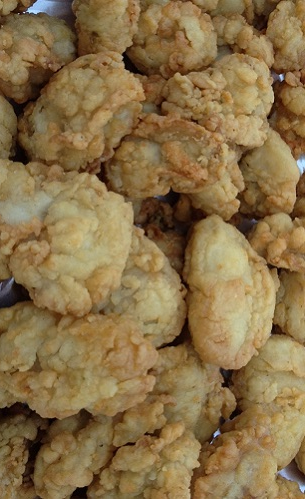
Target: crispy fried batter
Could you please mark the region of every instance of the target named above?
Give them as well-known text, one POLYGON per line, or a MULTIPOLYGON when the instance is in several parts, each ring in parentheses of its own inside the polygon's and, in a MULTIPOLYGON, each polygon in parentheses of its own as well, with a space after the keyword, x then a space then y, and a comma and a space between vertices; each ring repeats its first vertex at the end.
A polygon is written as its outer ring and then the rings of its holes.
POLYGON ((81 55, 92 53, 97 53, 102 50, 106 49, 115 51, 121 54, 125 52, 126 48, 132 45, 133 36, 137 33, 140 10, 140 0, 73 0, 72 5, 72 9, 75 15, 75 26, 78 39, 78 53, 81 55))
POLYGON ((267 118, 274 99, 272 85, 272 80, 268 66, 264 62, 245 54, 233 54, 222 57, 206 70, 199 72, 191 72, 186 75, 176 74, 169 79, 163 90, 165 100, 161 106, 164 113, 174 112, 187 119, 193 120, 210 130, 218 132, 229 142, 249 149, 261 146, 266 139, 268 127, 267 118))
POLYGON ((43 441, 36 458, 33 478, 36 492, 41 499, 65 499, 70 496, 77 487, 84 487, 90 484, 94 475, 111 459, 114 449, 112 445, 113 431, 112 418, 101 416, 91 417, 86 411, 82 411, 76 415, 60 420, 55 420, 51 425, 43 441))
MULTIPOLYGON (((70 313, 81 316, 90 311, 93 305, 107 299, 110 293, 119 286, 130 248, 133 222, 133 211, 130 203, 126 203, 122 197, 108 190, 93 174, 72 172, 65 174, 61 173, 60 179, 47 179, 48 166, 32 164, 23 173, 21 164, 12 164, 3 162, 4 180, 3 193, 1 235, 1 252, 10 255, 9 268, 18 283, 24 286, 37 306, 45 307, 63 314, 70 313), (21 172, 20 182, 17 191, 15 183, 9 183, 15 171, 21 172), (38 175, 42 169, 42 177, 38 175)), ((53 170, 58 171, 56 165, 53 170)))
POLYGON ((133 445, 122 446, 118 449, 109 466, 104 469, 88 488, 87 497, 93 499, 100 497, 111 499, 129 499, 143 497, 165 497, 169 499, 190 499, 190 482, 193 470, 198 464, 197 460, 200 449, 200 445, 191 432, 185 430, 182 421, 164 426, 158 436, 145 436, 141 438, 133 445))
POLYGON ((11 14, 2 19, 0 34, 0 89, 3 94, 19 103, 23 103, 27 101, 38 97, 40 90, 53 74, 66 64, 75 59, 76 54, 74 33, 64 20, 42 13, 36 14, 26 13, 22 15, 11 14))
POLYGON ((56 73, 44 87, 39 98, 34 102, 28 104, 19 120, 19 131, 18 140, 30 159, 40 160, 49 164, 56 162, 61 165, 67 170, 83 170, 88 169, 92 172, 100 171, 100 163, 113 155, 113 149, 118 146, 123 136, 127 135, 135 125, 142 107, 140 103, 145 98, 142 86, 137 78, 123 67, 122 57, 118 53, 107 51, 85 55, 68 64, 56 73))
POLYGON ((266 259, 268 263, 276 267, 283 268, 298 272, 305 272, 305 262, 304 258, 305 252, 305 218, 298 218, 292 219, 288 214, 282 213, 277 213, 266 217, 256 223, 251 230, 248 235, 249 240, 251 245, 257 253, 266 259))
POLYGON ((15 153, 15 149, 17 134, 17 117, 14 110, 13 106, 6 100, 4 96, 0 95, 0 159, 5 159, 13 157, 15 153))
POLYGON ((98 305, 93 308, 107 314, 112 312, 123 316, 128 313, 138 324, 144 335, 148 339, 157 347, 172 341, 180 334, 186 318, 185 289, 178 274, 170 265, 169 261, 155 243, 146 237, 142 229, 134 228, 130 251, 125 268, 122 275, 120 287, 109 295, 108 299, 102 308, 98 305))
POLYGON ((204 362, 212 363, 227 369, 237 369, 246 364, 257 351, 267 340, 271 332, 275 303, 277 280, 270 272, 265 261, 251 247, 244 235, 233 226, 225 222, 218 215, 212 215, 195 224, 186 249, 185 257, 184 278, 190 289, 187 297, 189 326, 195 348, 204 362))
POLYGON ((175 1, 166 2, 165 4, 153 3, 141 12, 138 25, 138 30, 134 36, 132 46, 127 49, 127 54, 135 66, 144 74, 160 74, 166 78, 172 76, 177 72, 185 74, 191 71, 196 71, 208 66, 217 57, 217 37, 210 16, 204 12, 191 1, 175 1))
POLYGON ((268 132, 267 138, 263 145, 250 151, 244 155, 239 164, 245 183, 245 189, 240 195, 241 204, 240 211, 253 217, 263 217, 270 214, 282 212, 288 214, 292 212, 296 199, 296 189, 300 174, 297 163, 293 156, 289 147, 280 136, 278 133, 270 128, 268 132))
POLYGON ((157 353, 151 343, 145 339, 135 322, 125 316, 90 314, 80 319, 69 316, 63 317, 45 310, 39 309, 29 302, 23 302, 8 308, 0 309, 0 385, 1 389, 0 406, 4 407, 17 401, 26 403, 42 417, 63 418, 75 414, 84 408, 95 415, 100 414, 112 416, 142 401, 154 385, 154 377, 146 373, 157 361, 157 353))
POLYGON ((18 12, 22 12, 26 10, 28 8, 35 3, 36 0, 1 0, 0 3, 0 15, 5 16, 9 14, 14 11, 18 12))
POLYGON ((301 343, 305 344, 305 319, 304 315, 305 299, 305 273, 293 272, 282 270, 279 275, 280 279, 280 287, 277 293, 274 319, 274 323, 280 327, 282 331, 291 336, 301 343))

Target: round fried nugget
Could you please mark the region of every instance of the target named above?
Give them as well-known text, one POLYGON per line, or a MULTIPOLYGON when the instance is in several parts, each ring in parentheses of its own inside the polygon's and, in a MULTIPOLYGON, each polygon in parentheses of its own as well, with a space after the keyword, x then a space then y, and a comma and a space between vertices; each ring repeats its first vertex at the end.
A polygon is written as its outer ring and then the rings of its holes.
POLYGON ((145 337, 158 347, 172 341, 180 334, 186 318, 185 289, 178 274, 171 266, 167 258, 154 242, 146 237, 142 229, 134 228, 129 255, 121 279, 121 284, 115 291, 111 293, 103 306, 95 305, 94 312, 98 309, 103 313, 129 314, 139 325, 145 337))
POLYGON ((147 393, 152 390, 155 381, 153 376, 147 373, 157 360, 157 352, 150 342, 145 339, 137 325, 130 319, 124 316, 91 314, 79 319, 72 316, 61 316, 46 310, 39 309, 30 302, 21 302, 9 308, 0 309, 0 342, 1 346, 0 361, 0 407, 6 407, 17 401, 25 403, 43 417, 60 419, 76 414, 83 408, 94 415, 99 414, 112 416, 131 407, 145 399, 147 393))
POLYGON ((227 369, 237 369, 246 364, 257 351, 267 340, 271 332, 276 296, 276 283, 265 262, 251 247, 244 235, 233 226, 225 222, 218 215, 212 215, 194 225, 186 250, 183 274, 189 288, 187 297, 189 326, 195 348, 204 362, 215 364, 227 369))
POLYGON ((282 331, 291 336, 301 343, 305 344, 305 319, 304 315, 305 301, 305 273, 293 272, 282 270, 279 275, 280 279, 280 287, 277 293, 274 319, 274 323, 280 327, 282 331))
POLYGON ((191 72, 186 75, 177 73, 169 79, 163 90, 164 100, 161 106, 163 114, 167 114, 172 112, 177 113, 182 117, 193 120, 211 131, 219 132, 227 142, 250 149, 262 145, 267 136, 268 126, 267 117, 270 111, 274 98, 272 86, 273 81, 267 63, 245 54, 231 54, 218 59, 210 68, 197 72, 191 72))
MULTIPOLYGON (((5 250, 9 257, 9 268, 18 283, 24 286, 37 306, 45 307, 63 314, 72 313, 79 317, 89 312, 94 304, 104 302, 111 292, 119 287, 130 248, 133 223, 133 212, 131 204, 124 201, 123 197, 115 193, 107 191, 106 187, 96 176, 85 173, 70 172, 59 179, 43 183, 44 188, 35 195, 36 205, 32 203, 30 198, 20 200, 11 214, 9 207, 13 204, 12 199, 3 204, 6 210, 7 218, 3 220, 3 237, 6 236, 5 250), (29 213, 22 211, 23 206, 27 207, 27 202, 30 206, 29 213)), ((35 190, 35 178, 28 175, 30 193, 35 190)), ((20 192, 26 191, 26 185, 20 192)), ((15 186, 11 185, 10 190, 15 186)))
POLYGON ((68 64, 56 73, 44 87, 39 98, 34 102, 28 104, 19 120, 19 131, 18 140, 30 159, 40 160, 48 164, 58 163, 66 170, 81 170, 100 171, 100 162, 109 159, 113 154, 113 149, 118 146, 122 138, 129 133, 135 125, 142 107, 140 101, 145 98, 142 86, 138 79, 131 73, 125 69, 120 55, 114 52, 100 52, 96 54, 85 55, 68 64))
POLYGON ((133 38, 137 31, 140 12, 140 0, 84 0, 73 0, 72 4, 72 8, 75 15, 75 27, 78 39, 78 51, 79 55, 98 52, 105 49, 113 50, 121 54, 125 52, 127 47, 131 46, 133 38))
POLYGON ((0 34, 0 48, 2 55, 0 61, 0 89, 4 95, 20 103, 37 98, 42 87, 56 71, 76 58, 75 37, 74 33, 64 20, 42 13, 37 14, 26 13, 22 15, 11 14, 2 19, 0 34))
POLYGON ((217 37, 210 16, 202 12, 193 2, 170 1, 163 4, 153 3, 141 12, 138 24, 138 29, 133 38, 133 45, 127 49, 127 55, 136 67, 144 74, 160 74, 164 77, 168 78, 178 72, 185 74, 191 71, 196 71, 208 66, 217 57, 217 37))

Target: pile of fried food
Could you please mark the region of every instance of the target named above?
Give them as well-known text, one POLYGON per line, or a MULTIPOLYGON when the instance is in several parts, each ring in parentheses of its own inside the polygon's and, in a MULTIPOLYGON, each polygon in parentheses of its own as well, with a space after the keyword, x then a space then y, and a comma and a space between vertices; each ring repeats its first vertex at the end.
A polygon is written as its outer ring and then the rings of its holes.
POLYGON ((71 24, 50 14, 28 11, 35 0, 1 0, 0 11, 0 281, 15 281, 23 291, 22 299, 0 309, 0 497, 6 499, 134 499, 284 499, 304 497, 297 483, 279 473, 292 461, 305 473, 305 174, 301 175, 300 159, 305 150, 305 0, 127 0, 72 0, 71 24))

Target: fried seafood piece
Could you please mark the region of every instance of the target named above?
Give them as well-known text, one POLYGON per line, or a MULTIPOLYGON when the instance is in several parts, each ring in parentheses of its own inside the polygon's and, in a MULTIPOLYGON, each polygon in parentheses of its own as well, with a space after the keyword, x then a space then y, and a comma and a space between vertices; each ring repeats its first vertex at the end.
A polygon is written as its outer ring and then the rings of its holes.
POLYGON ((133 64, 144 74, 160 74, 166 79, 178 72, 185 74, 191 71, 196 71, 208 66, 217 57, 217 37, 210 16, 206 14, 192 2, 175 0, 167 2, 163 5, 157 2, 150 5, 140 13, 137 31, 133 38, 133 42, 126 52, 133 64))
POLYGON ((198 464, 197 460, 199 453, 200 445, 191 432, 186 431, 182 422, 165 425, 157 435, 146 435, 141 438, 133 445, 122 446, 118 449, 109 465, 103 469, 88 488, 87 497, 93 499, 100 497, 107 499, 113 498, 118 499, 128 499, 144 497, 163 497, 185 499, 190 499, 190 483, 193 470, 198 464))
POLYGON ((56 420, 52 423, 43 439, 43 443, 38 452, 35 462, 33 479, 37 495, 43 499, 64 499, 70 496, 76 488, 89 485, 98 471, 105 466, 112 456, 114 448, 112 444, 113 434, 113 427, 112 418, 105 416, 92 416, 84 411, 77 414, 61 420, 56 420))
POLYGON ((20 104, 38 97, 40 90, 50 77, 62 67, 75 59, 76 55, 75 43, 76 39, 73 31, 64 20, 44 13, 35 14, 31 13, 11 14, 1 19, 0 48, 2 55, 0 62, 0 91, 7 97, 20 104))
POLYGON ((83 408, 95 415, 100 414, 112 416, 142 401, 148 392, 152 390, 155 378, 147 372, 157 361, 157 352, 150 342, 144 338, 142 332, 134 321, 125 316, 90 314, 79 319, 72 316, 63 317, 49 311, 40 309, 30 302, 21 302, 11 307, 0 309, 0 384, 1 390, 0 407, 11 406, 13 401, 26 403, 41 416, 61 419, 76 414, 83 408))
POLYGON ((89 170, 93 172, 99 172, 101 162, 110 158, 123 137, 129 133, 135 125, 142 107, 140 103, 145 97, 141 83, 132 73, 125 69, 121 55, 115 52, 105 51, 97 54, 90 54, 79 57, 59 70, 44 87, 39 98, 34 102, 29 103, 20 117, 18 125, 19 130, 18 139, 30 160, 40 160, 48 164, 58 163, 66 170, 89 170))
POLYGON ((244 187, 243 179, 237 163, 239 156, 235 150, 230 147, 220 133, 212 132, 197 124, 173 114, 162 116, 151 113, 142 116, 138 125, 129 136, 124 139, 116 150, 113 157, 105 163, 105 170, 108 184, 111 190, 135 199, 164 195, 168 193, 171 189, 178 193, 199 194, 192 197, 195 207, 210 213, 216 212, 229 218, 238 210, 239 204, 236 198, 238 194, 244 187))
POLYGON ((70 172, 65 174, 58 166, 48 167, 37 163, 25 165, 4 161, 0 165, 0 174, 3 180, 0 186, 0 252, 9 257, 9 269, 17 282, 25 287, 36 305, 64 314, 71 313, 77 316, 81 316, 89 312, 94 304, 104 302, 113 290, 119 287, 131 244, 133 221, 133 212, 131 204, 124 201, 123 197, 107 190, 105 185, 95 176, 85 173, 70 172))
POLYGON ((185 254, 185 263, 183 275, 189 289, 187 297, 189 327, 195 348, 203 362, 214 364, 227 369, 238 369, 247 363, 265 343, 271 333, 277 286, 277 277, 270 272, 265 261, 254 251, 244 235, 232 225, 225 222, 217 215, 212 215, 195 224, 189 239, 185 254))
POLYGON ((37 442, 39 430, 47 428, 47 423, 37 415, 33 413, 28 414, 21 412, 19 414, 15 414, 0 416, 0 453, 1 457, 0 474, 0 489, 1 497, 12 499, 34 499, 37 497, 28 467, 30 458, 30 449, 37 442))
POLYGON ((158 74, 154 74, 149 76, 135 73, 135 75, 141 83, 144 91, 145 97, 145 101, 141 102, 143 107, 142 112, 149 113, 153 113, 160 114, 160 106, 164 99, 162 94, 163 88, 167 81, 167 80, 158 74))
POLYGON ((288 72, 282 81, 279 80, 274 83, 274 90, 275 100, 270 119, 271 126, 277 131, 289 146, 295 158, 298 159, 305 151, 305 71, 299 71, 297 72, 288 72))
POLYGON ((263 144, 267 137, 268 127, 267 117, 271 109, 274 98, 272 86, 272 78, 268 67, 265 62, 249 55, 236 53, 227 55, 216 61, 207 69, 183 75, 177 72, 174 76, 169 79, 163 90, 164 100, 161 106, 163 114, 177 113, 182 117, 196 122, 211 131, 220 133, 225 141, 236 146, 242 146, 243 150, 258 147, 263 144))
POLYGON ((17 134, 17 117, 14 109, 11 104, 4 96, 0 95, 0 159, 7 159, 13 157, 15 153, 15 149, 17 134))
POLYGON ((231 391, 223 385, 224 380, 217 366, 203 363, 190 343, 184 343, 177 346, 170 346, 159 350, 159 358, 151 372, 156 377, 156 381, 152 394, 162 396, 167 395, 171 397, 170 402, 164 405, 164 414, 168 423, 183 421, 187 429, 192 431, 197 439, 202 443, 208 440, 218 428, 222 418, 228 419, 235 408, 235 399, 231 391))
POLYGON ((92 53, 97 53, 102 50, 107 49, 123 54, 132 44, 132 40, 138 29, 138 23, 140 12, 140 0, 129 0, 125 1, 119 0, 73 0, 72 5, 72 9, 75 16, 75 25, 78 41, 78 53, 81 55, 92 53))
POLYGON ((277 499, 281 497, 299 497, 300 491, 294 496, 288 495, 289 490, 298 490, 297 484, 288 486, 282 477, 277 477, 277 472, 281 465, 282 438, 283 434, 281 425, 285 416, 285 429, 289 434, 289 412, 284 416, 278 411, 268 414, 259 405, 243 412, 232 420, 225 423, 221 429, 221 434, 215 438, 212 443, 204 445, 199 458, 200 467, 194 470, 193 487, 193 499, 206 498, 221 499, 225 497, 236 498, 249 497, 277 499), (287 495, 280 495, 280 492, 287 493, 287 495))
POLYGON ((121 279, 121 285, 110 294, 103 306, 96 305, 93 310, 104 314, 115 313, 122 316, 128 314, 138 323, 143 335, 157 347, 171 342, 180 334, 186 318, 185 289, 178 274, 171 266, 167 258, 154 242, 147 237, 142 229, 134 227, 129 255, 121 279))
POLYGON ((213 17, 212 21, 217 34, 217 43, 220 47, 229 45, 233 50, 235 52, 244 53, 261 60, 265 62, 269 68, 273 65, 274 59, 274 50, 271 42, 267 37, 252 26, 248 24, 245 18, 239 14, 233 14, 228 16, 221 15, 213 17))
POLYGON ((292 219, 288 214, 282 213, 277 213, 266 217, 257 222, 248 234, 249 241, 254 250, 260 255, 267 260, 269 264, 279 268, 289 269, 290 271, 301 272, 305 272, 305 262, 304 258, 305 250, 305 218, 296 218, 292 219))
POLYGON ((282 270, 279 275, 280 281, 280 286, 276 298, 276 304, 273 322, 280 327, 283 332, 291 336, 301 343, 305 345, 305 320, 303 311, 305 306, 305 273, 293 272, 282 270))
POLYGON ((0 3, 0 15, 2 16, 6 16, 12 12, 22 12, 26 10, 28 8, 35 3, 36 0, 1 0, 0 3))
POLYGON ((296 187, 296 201, 294 206, 293 213, 292 212, 293 217, 300 218, 305 217, 305 173, 304 171, 301 175, 296 187))
POLYGON ((305 16, 305 4, 304 0, 281 0, 270 14, 268 20, 266 35, 273 44, 274 52, 274 61, 272 69, 279 74, 291 71, 297 71, 303 68, 305 63, 305 30, 304 26, 305 16))
POLYGON ((256 217, 262 217, 276 213, 286 213, 290 214, 293 210, 296 199, 296 192, 297 184, 300 178, 300 172, 296 161, 293 156, 289 147, 277 132, 269 127, 267 138, 263 145, 248 152, 244 155, 239 163, 239 166, 242 173, 245 185, 245 189, 241 192, 239 197, 241 202, 240 209, 241 212, 256 217))

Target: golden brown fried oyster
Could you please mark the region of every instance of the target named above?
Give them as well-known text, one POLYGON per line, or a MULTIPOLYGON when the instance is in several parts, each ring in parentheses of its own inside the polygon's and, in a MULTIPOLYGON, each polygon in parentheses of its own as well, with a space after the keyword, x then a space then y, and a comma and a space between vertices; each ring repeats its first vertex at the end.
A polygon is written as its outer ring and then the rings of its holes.
POLYGON ((93 417, 84 411, 62 420, 56 420, 52 423, 43 439, 43 444, 40 448, 36 458, 33 478, 36 492, 41 499, 64 499, 70 496, 76 488, 88 486, 92 481, 94 476, 112 457, 114 448, 112 444, 113 434, 113 427, 112 418, 105 416, 97 416, 93 417))
POLYGON ((38 97, 40 90, 50 77, 62 67, 76 58, 75 36, 72 30, 64 20, 42 13, 37 14, 26 13, 24 14, 11 14, 2 19, 0 33, 0 90, 6 96, 19 103, 23 103, 38 97))
POLYGON ((257 352, 267 340, 271 332, 277 284, 277 277, 270 272, 265 261, 251 247, 244 235, 233 226, 225 222, 218 215, 212 215, 194 225, 185 253, 184 278, 189 288, 187 297, 189 326, 194 346, 202 360, 229 369, 237 369, 246 364, 257 352))
POLYGON ((72 3, 72 8, 75 15, 75 25, 78 41, 78 51, 79 55, 98 52, 105 49, 112 50, 122 54, 126 51, 126 48, 132 45, 133 36, 137 33, 140 10, 140 0, 74 0, 72 3))
POLYGON ((243 156, 239 164, 245 184, 245 188, 239 196, 241 201, 240 211, 251 216, 260 217, 280 212, 291 214, 296 200, 296 190, 300 175, 297 163, 293 156, 289 147, 280 136, 277 132, 270 128, 268 132, 267 138, 263 145, 248 152, 243 156))
POLYGON ((10 406, 17 401, 25 403, 43 417, 57 418, 61 419, 78 413, 81 409, 85 409, 95 415, 100 414, 112 416, 131 407, 145 399, 147 393, 153 389, 154 377, 147 372, 157 361, 157 352, 149 341, 145 340, 138 326, 128 317, 112 315, 106 316, 91 314, 79 319, 71 316, 62 317, 49 311, 39 309, 29 302, 23 302, 8 308, 0 309, 0 342, 1 346, 0 361, 0 407, 10 406))
POLYGON ((103 469, 88 488, 87 497, 91 499, 102 497, 109 499, 129 499, 145 497, 161 497, 185 499, 190 499, 190 483, 193 470, 198 464, 197 460, 200 449, 200 445, 191 432, 186 431, 182 422, 165 425, 157 435, 146 435, 142 437, 133 445, 122 446, 118 449, 109 465, 103 469))
POLYGON ((282 270, 279 275, 280 279, 280 287, 277 293, 274 319, 274 323, 280 327, 282 331, 291 336, 301 343, 305 344, 305 320, 304 316, 305 298, 305 273, 293 272, 282 270))
POLYGON ((265 217, 256 224, 255 224, 247 236, 251 245, 257 253, 266 259, 268 263, 276 267, 298 272, 305 272, 305 262, 304 258, 305 252, 305 218, 299 218, 292 219, 288 214, 282 213, 278 213, 265 217))
POLYGON ((141 12, 138 24, 138 29, 133 38, 133 45, 127 49, 127 55, 136 67, 143 73, 148 75, 157 73, 166 78, 172 76, 178 71, 183 74, 201 69, 208 66, 217 56, 216 34, 210 16, 202 12, 193 2, 170 1, 163 4, 153 3, 141 12))
POLYGON ((154 242, 148 239, 140 228, 134 228, 130 250, 126 265, 122 274, 120 286, 110 294, 103 306, 95 305, 94 311, 100 310, 104 314, 115 313, 123 316, 129 314, 139 326, 145 338, 150 340, 157 347, 171 342, 180 334, 186 318, 185 289, 178 274, 171 266, 167 258, 154 242))
POLYGON ((5 16, 6 16, 12 12, 16 11, 17 12, 22 12, 26 10, 28 8, 35 3, 36 0, 1 0, 0 3, 0 15, 5 16))
POLYGON ((65 174, 61 168, 55 165, 50 167, 37 163, 31 163, 26 166, 3 159, 0 163, 0 250, 2 254, 9 257, 9 268, 16 280, 27 289, 37 306, 49 308, 63 314, 70 313, 80 316, 89 312, 95 303, 101 303, 115 289, 119 287, 130 248, 133 223, 133 207, 117 194, 107 191, 106 187, 96 176, 85 173, 72 172, 65 174))
POLYGON ((138 79, 131 73, 125 69, 121 55, 115 52, 105 51, 97 54, 89 54, 78 58, 58 71, 44 87, 39 98, 34 102, 28 104, 19 120, 19 131, 18 140, 30 159, 40 160, 48 164, 56 162, 66 170, 89 170, 93 172, 99 171, 101 162, 110 158, 123 137, 129 133, 135 125, 142 107, 140 103, 145 98, 142 86, 138 79))
POLYGON ((227 142, 236 146, 242 146, 244 150, 261 146, 267 137, 268 126, 267 117, 270 111, 274 98, 272 86, 272 78, 268 67, 264 62, 245 54, 231 54, 223 57, 207 69, 199 72, 191 72, 186 75, 176 74, 169 79, 163 90, 163 94, 165 99, 161 106, 163 113, 178 113, 181 117, 195 121, 209 130, 215 132, 219 132, 227 142))
POLYGON ((5 159, 13 157, 15 153, 16 146, 17 132, 17 117, 14 109, 11 104, 4 96, 0 95, 0 159, 5 159))

